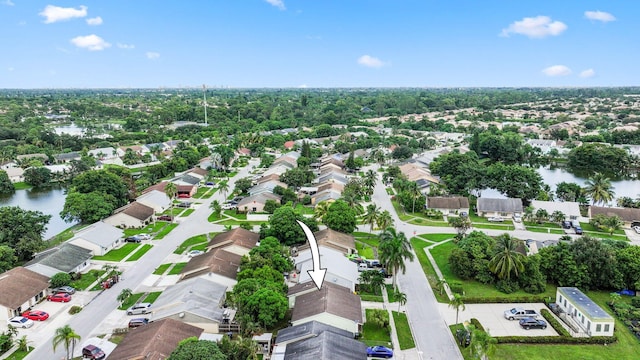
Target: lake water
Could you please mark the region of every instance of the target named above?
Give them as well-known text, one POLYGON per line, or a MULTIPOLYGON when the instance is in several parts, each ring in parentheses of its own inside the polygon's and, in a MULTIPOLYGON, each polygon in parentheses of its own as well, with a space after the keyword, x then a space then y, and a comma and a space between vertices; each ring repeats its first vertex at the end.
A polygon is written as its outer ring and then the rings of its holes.
POLYGON ((26 210, 39 211, 52 217, 47 225, 47 229, 43 237, 45 240, 57 234, 74 225, 74 223, 67 223, 58 215, 63 208, 66 196, 64 189, 58 188, 53 189, 39 190, 26 189, 28 190, 17 190, 13 195, 6 197, 0 197, 0 206, 17 206, 26 210))
MULTIPOLYGON (((555 193, 557 183, 566 182, 574 182, 583 187, 587 178, 579 176, 567 171, 565 168, 561 168, 539 167, 538 172, 542 178, 544 183, 548 184, 555 193)), ((629 197, 633 199, 640 197, 640 180, 628 179, 617 179, 610 181, 615 191, 615 198, 624 197, 629 197)), ((494 189, 486 189, 481 192, 483 197, 492 198, 507 198, 494 189)), ((615 206, 615 201, 610 204, 615 206)))
POLYGON ((82 137, 85 133, 86 129, 82 127, 76 126, 75 123, 71 123, 70 125, 66 125, 54 127, 53 129, 55 133, 59 135, 66 134, 73 136, 78 136, 82 137))

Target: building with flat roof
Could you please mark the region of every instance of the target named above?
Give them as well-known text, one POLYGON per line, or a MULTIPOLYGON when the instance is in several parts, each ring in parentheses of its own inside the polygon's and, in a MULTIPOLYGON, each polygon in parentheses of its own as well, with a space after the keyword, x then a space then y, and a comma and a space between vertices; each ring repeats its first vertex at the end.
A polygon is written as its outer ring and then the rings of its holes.
POLYGON ((561 309, 587 334, 591 336, 613 336, 615 323, 614 318, 610 315, 594 302, 580 290, 575 287, 557 287, 556 302, 561 309))

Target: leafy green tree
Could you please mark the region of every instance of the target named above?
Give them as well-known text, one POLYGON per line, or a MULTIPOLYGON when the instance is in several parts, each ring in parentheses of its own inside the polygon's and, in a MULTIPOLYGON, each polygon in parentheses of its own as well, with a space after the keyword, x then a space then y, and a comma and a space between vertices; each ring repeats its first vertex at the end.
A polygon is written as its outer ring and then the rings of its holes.
POLYGON ((0 274, 11 269, 14 267, 17 261, 17 257, 15 255, 15 250, 9 246, 5 245, 0 245, 0 274))
POLYGON ((89 170, 77 176, 73 179, 70 192, 85 194, 96 192, 105 195, 103 199, 111 204, 113 209, 123 206, 128 202, 128 189, 121 177, 107 170, 89 170))
POLYGON ((281 205, 275 200, 271 200, 271 199, 266 201, 264 207, 264 211, 268 213, 272 213, 281 205))
POLYGON ((76 333, 68 324, 64 326, 56 329, 52 342, 54 352, 59 345, 62 344, 65 346, 66 354, 66 359, 69 360, 73 359, 73 354, 75 350, 75 345, 81 340, 81 336, 76 333))
POLYGON ((121 305, 130 297, 133 295, 133 291, 129 288, 124 288, 120 293, 117 298, 117 301, 119 301, 121 305))
POLYGON ((454 151, 451 153, 439 156, 431 163, 429 167, 433 174, 440 176, 446 187, 449 193, 467 196, 474 190, 484 188, 485 167, 479 161, 478 157, 475 152, 469 152, 464 154, 454 151))
POLYGON ((542 224, 544 221, 548 220, 549 216, 548 212, 544 209, 540 208, 535 213, 535 219, 538 224, 542 224))
POLYGON ((277 238, 273 237, 266 237, 260 241, 260 245, 253 248, 249 253, 250 261, 243 261, 241 265, 243 269, 250 268, 259 268, 265 266, 269 266, 281 274, 293 270, 293 262, 289 255, 290 251, 288 247, 281 245, 277 238))
POLYGON ((113 206, 113 197, 110 195, 98 192, 86 193, 80 193, 72 191, 67 195, 63 209, 60 213, 60 216, 67 222, 79 221, 85 223, 94 223, 110 216, 115 209, 113 206))
POLYGON ((565 220, 566 216, 565 215, 562 211, 558 210, 557 210, 553 212, 550 217, 550 220, 554 222, 559 223, 565 220))
POLYGON ((238 194, 246 194, 251 187, 253 186, 251 178, 247 177, 239 179, 235 182, 235 188, 234 192, 238 194))
POLYGON ((55 288, 70 285, 72 279, 70 274, 64 272, 60 272, 55 274, 51 277, 50 282, 51 287, 55 288))
POLYGON ((301 168, 294 168, 288 170, 280 176, 280 180, 287 185, 296 189, 306 184, 311 183, 315 177, 313 173, 309 170, 301 168))
POLYGON ((392 151, 391 156, 395 159, 401 160, 411 158, 413 155, 413 151, 410 147, 405 145, 400 145, 402 146, 398 146, 392 151))
POLYGON ((591 177, 585 182, 585 186, 583 190, 584 194, 590 198, 591 198, 594 204, 605 204, 613 200, 615 193, 613 187, 609 178, 600 173, 596 173, 595 175, 591 177))
POLYGON ((546 278, 540 269, 541 258, 539 254, 522 257, 524 268, 518 279, 520 286, 525 292, 535 294, 543 293, 546 289, 546 278))
POLYGON ((449 307, 455 309, 456 311, 456 322, 454 323, 458 324, 459 312, 461 310, 465 311, 465 306, 463 298, 460 294, 454 293, 452 298, 449 301, 449 307))
POLYGON ((348 157, 345 163, 345 167, 348 169, 355 170, 356 168, 354 152, 354 148, 352 147, 348 157))
POLYGON ((472 224, 468 216, 449 216, 447 220, 450 226, 454 227, 457 232, 456 239, 460 240, 463 238, 467 231, 471 228, 472 224))
POLYGON ((510 198, 521 198, 526 205, 530 200, 535 199, 540 192, 543 184, 541 176, 537 173, 535 169, 518 165, 505 165, 501 163, 494 163, 487 169, 487 177, 489 185, 510 198))
POLYGON ((471 342, 468 348, 469 353, 474 359, 479 358, 483 360, 487 360, 495 353, 497 346, 497 339, 493 338, 487 332, 477 329, 473 328, 470 329, 471 333, 471 342))
POLYGON ((611 235, 622 227, 624 223, 618 216, 615 215, 613 216, 608 217, 604 223, 605 226, 610 235, 611 235))
POLYGON ((34 253, 41 250, 44 246, 42 236, 46 230, 46 226, 52 216, 45 215, 41 212, 35 211, 24 210, 19 207, 7 206, 2 206, 0 212, 0 245, 7 245, 15 250, 15 254, 19 261, 29 261, 34 253))
POLYGON ((370 225, 370 233, 372 233, 374 225, 376 224, 377 220, 380 215, 380 208, 374 203, 367 205, 366 212, 363 218, 363 219, 365 223, 370 225))
POLYGON ((614 147, 607 144, 595 143, 586 143, 577 147, 570 151, 567 157, 568 161, 567 165, 571 168, 586 170, 594 172, 602 172, 610 174, 625 174, 629 169, 632 162, 630 155, 626 150, 614 147))
POLYGON ((331 229, 334 230, 349 234, 353 232, 357 226, 356 221, 356 215, 354 209, 345 202, 341 200, 337 200, 330 205, 324 218, 324 224, 331 229))
POLYGON ((618 263, 618 268, 622 275, 623 282, 624 286, 622 287, 629 289, 640 289, 640 247, 636 246, 625 246, 624 248, 617 250, 616 259, 618 263))
POLYGON ((177 348, 169 355, 168 360, 227 360, 227 356, 223 353, 216 342, 207 340, 200 340, 195 337, 191 337, 183 340, 179 343, 177 348))
POLYGON ((8 175, 6 171, 2 170, 0 170, 0 194, 11 194, 15 192, 15 188, 8 175))
POLYGON ((405 260, 413 261, 414 257, 412 250, 411 244, 403 232, 397 232, 395 228, 391 227, 388 227, 379 235, 380 243, 378 248, 380 260, 387 268, 393 270, 393 287, 397 288, 397 275, 400 270, 402 270, 403 275, 406 270, 405 260))
POLYGON ((385 229, 394 225, 394 221, 391 214, 388 210, 384 210, 378 217, 376 221, 377 227, 381 229, 385 229))
POLYGON ((24 170, 24 175, 25 183, 37 188, 49 185, 52 179, 51 171, 47 168, 43 167, 31 167, 24 170))
POLYGON ((288 308, 288 301, 286 296, 283 292, 279 292, 268 288, 261 288, 249 296, 246 300, 245 308, 243 309, 243 313, 251 315, 255 320, 266 328, 272 327, 281 320, 283 319, 287 312, 288 308))
POLYGON ((221 218, 222 207, 219 202, 218 200, 213 200, 209 207, 213 211, 213 215, 217 218, 221 218))
POLYGON ((556 197, 560 200, 569 202, 573 202, 578 201, 578 199, 582 194, 582 188, 576 183, 559 182, 561 183, 556 184, 556 197))
POLYGON ((258 360, 258 351, 259 345, 249 337, 238 336, 232 340, 225 336, 217 343, 221 350, 226 356, 226 360, 258 360))
POLYGON ((507 234, 504 234, 497 237, 496 242, 496 252, 489 263, 490 270, 497 275, 499 279, 510 279, 512 274, 513 274, 517 279, 524 269, 523 261, 524 255, 518 252, 517 248, 521 241, 512 237, 507 234))
POLYGON ((273 215, 269 219, 269 229, 268 234, 275 237, 283 244, 288 246, 305 243, 307 239, 302 229, 295 220, 299 220, 303 222, 313 231, 318 231, 318 226, 314 219, 309 219, 295 212, 291 206, 282 206, 274 211, 273 215))

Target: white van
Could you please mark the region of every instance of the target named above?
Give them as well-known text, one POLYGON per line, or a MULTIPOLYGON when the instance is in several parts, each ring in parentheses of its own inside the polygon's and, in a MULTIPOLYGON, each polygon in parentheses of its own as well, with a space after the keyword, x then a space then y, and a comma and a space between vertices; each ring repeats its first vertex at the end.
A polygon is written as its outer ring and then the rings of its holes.
POLYGON ((363 262, 358 264, 358 271, 360 272, 369 270, 369 268, 366 262, 363 262))

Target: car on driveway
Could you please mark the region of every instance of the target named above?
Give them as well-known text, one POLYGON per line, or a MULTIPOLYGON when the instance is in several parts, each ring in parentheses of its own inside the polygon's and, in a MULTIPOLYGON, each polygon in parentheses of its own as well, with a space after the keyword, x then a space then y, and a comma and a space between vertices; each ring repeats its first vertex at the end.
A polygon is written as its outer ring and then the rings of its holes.
POLYGON ((176 205, 176 206, 182 208, 190 208, 192 204, 191 202, 181 202, 176 205))
POLYGON ((46 312, 39 310, 31 310, 23 313, 22 316, 28 319, 36 321, 43 321, 48 319, 50 315, 46 312))
POLYGON ((52 289, 52 293, 64 293, 72 295, 76 292, 75 288, 74 288, 70 286, 64 286, 60 287, 52 289))
POLYGON ((135 319, 131 319, 128 324, 128 328, 136 328, 141 326, 146 325, 149 323, 149 319, 147 318, 133 318, 135 319))
POLYGON ((501 217, 489 217, 487 220, 490 222, 502 222, 505 220, 501 217))
POLYGON ((10 318, 7 322, 8 324, 16 328, 29 328, 33 326, 34 322, 31 320, 25 317, 21 316, 16 316, 12 318, 10 318))
POLYGON ((157 217, 157 220, 168 221, 172 221, 172 217, 168 215, 162 215, 157 217))
POLYGON ((125 242, 135 243, 139 243, 143 240, 139 237, 134 235, 135 236, 132 236, 125 238, 125 242))
POLYGON ((199 250, 192 250, 187 253, 188 257, 192 257, 197 256, 203 254, 203 251, 199 250))
POLYGON ((58 293, 50 295, 47 298, 48 301, 59 302, 68 302, 72 299, 71 295, 70 295, 66 293, 58 293))
POLYGON ((129 315, 146 314, 151 312, 151 303, 138 303, 127 309, 126 313, 129 315))
POLYGON ((178 198, 189 198, 192 196, 189 194, 182 193, 184 194, 178 194, 178 198))
POLYGON ((640 234, 640 226, 633 226, 632 230, 633 229, 637 234, 640 234))
POLYGON ((229 203, 226 203, 221 206, 221 209, 225 210, 229 210, 236 209, 237 207, 237 205, 229 203))
POLYGON ((151 240, 151 236, 150 235, 145 233, 140 233, 142 234, 137 234, 136 236, 143 240, 151 240))
POLYGON ((384 346, 373 346, 367 348, 367 356, 369 357, 386 358, 392 358, 393 356, 393 350, 390 349, 384 346))
POLYGON ((565 221, 567 220, 561 222, 563 223, 561 224, 562 228, 567 229, 571 229, 572 226, 570 221, 565 221))
POLYGON ((580 235, 584 234, 583 233, 583 229, 579 226, 574 228, 575 234, 580 235))
POLYGON ((106 354, 103 351, 103 350, 98 347, 94 345, 86 345, 82 350, 82 358, 84 359, 101 360, 106 358, 106 354))
POLYGON ((531 317, 525 317, 527 318, 522 318, 519 322, 519 323, 522 328, 526 330, 533 329, 546 329, 547 325, 547 323, 543 320, 538 319, 531 317))

